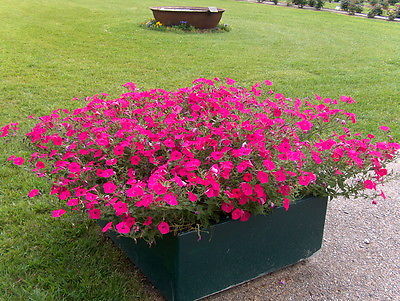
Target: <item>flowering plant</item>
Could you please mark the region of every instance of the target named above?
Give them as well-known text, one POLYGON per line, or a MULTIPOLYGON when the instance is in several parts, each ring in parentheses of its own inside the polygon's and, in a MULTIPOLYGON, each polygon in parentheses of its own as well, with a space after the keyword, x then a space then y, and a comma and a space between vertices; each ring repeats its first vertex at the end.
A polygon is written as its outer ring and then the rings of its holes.
POLYGON ((165 25, 160 22, 155 20, 156 19, 151 19, 146 22, 142 23, 141 24, 142 27, 154 30, 161 31, 175 31, 192 32, 201 33, 216 32, 220 32, 224 31, 228 32, 232 29, 231 28, 228 24, 218 24, 215 28, 207 29, 198 29, 191 25, 187 22, 185 21, 181 21, 180 24, 176 25, 165 25))
MULTIPOLYGON (((109 221, 102 231, 113 231, 136 238, 143 238, 150 241, 163 234, 205 228, 211 224, 228 219, 246 221, 254 214, 264 214, 279 205, 290 211, 290 203, 303 196, 312 195, 335 197, 339 196, 364 195, 367 188, 376 196, 385 194, 378 188, 387 174, 386 164, 394 158, 400 145, 392 141, 379 143, 372 134, 353 133, 345 124, 356 122, 356 115, 335 107, 339 103, 353 103, 353 98, 344 96, 337 100, 317 96, 313 99, 292 99, 270 90, 271 81, 255 84, 249 89, 238 86, 233 79, 221 80, 195 79, 194 86, 171 91, 159 89, 139 92, 133 83, 124 84, 131 91, 111 100, 104 94, 86 98, 87 105, 71 111, 61 109, 36 119, 38 123, 25 135, 34 151, 27 160, 36 175, 49 177, 52 182, 51 194, 65 202, 64 208, 52 211, 52 215, 57 218, 68 212, 79 211, 90 219, 100 219, 109 221)), ((0 128, 0 136, 6 137, 13 134, 19 124, 10 124, 0 128)), ((25 158, 12 156, 7 159, 17 165, 24 164, 25 158)), ((41 192, 35 188, 27 196, 33 197, 41 192)), ((383 126, 380 130, 387 131, 391 130, 383 126)))

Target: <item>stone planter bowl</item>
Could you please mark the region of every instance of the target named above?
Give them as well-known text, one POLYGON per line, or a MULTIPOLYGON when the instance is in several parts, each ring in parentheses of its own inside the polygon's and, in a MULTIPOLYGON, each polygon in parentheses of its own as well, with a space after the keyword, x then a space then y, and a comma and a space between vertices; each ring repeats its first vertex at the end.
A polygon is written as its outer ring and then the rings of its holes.
POLYGON ((155 20, 167 26, 179 25, 183 22, 186 22, 196 28, 201 29, 208 29, 215 28, 218 24, 222 16, 222 13, 226 10, 212 7, 199 7, 177 6, 161 6, 159 7, 150 7, 153 13, 155 20))

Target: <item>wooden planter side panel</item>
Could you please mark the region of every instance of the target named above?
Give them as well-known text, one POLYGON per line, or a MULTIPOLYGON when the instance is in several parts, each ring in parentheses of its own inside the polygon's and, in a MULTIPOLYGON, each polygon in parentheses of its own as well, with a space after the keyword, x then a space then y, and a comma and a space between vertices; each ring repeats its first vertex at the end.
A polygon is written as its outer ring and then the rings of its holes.
POLYGON ((194 300, 217 292, 293 264, 312 255, 321 248, 327 203, 327 198, 311 198, 301 199, 291 206, 287 212, 282 208, 275 209, 269 216, 253 216, 248 222, 231 221, 211 226, 209 233, 202 233, 200 241, 197 232, 189 232, 178 235, 178 237, 166 236, 150 248, 144 241, 135 242, 131 239, 120 236, 114 233, 108 233, 112 239, 128 256, 131 260, 148 278, 168 300, 181 301, 194 300))
POLYGON ((287 212, 282 208, 275 210, 270 215, 252 217, 248 222, 228 222, 213 226, 208 235, 202 235, 202 240, 198 241, 197 234, 187 233, 180 236, 179 250, 178 279, 176 287, 177 300, 193 300, 199 298, 277 270, 300 261, 312 255, 321 248, 327 203, 327 198, 310 198, 297 201, 287 212))

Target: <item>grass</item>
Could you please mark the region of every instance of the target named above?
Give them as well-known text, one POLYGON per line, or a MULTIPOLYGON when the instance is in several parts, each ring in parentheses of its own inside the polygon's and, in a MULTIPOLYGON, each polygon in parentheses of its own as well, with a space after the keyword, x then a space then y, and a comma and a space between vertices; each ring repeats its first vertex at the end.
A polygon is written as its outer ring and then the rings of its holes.
MULTIPOLYGON (((275 90, 293 97, 302 97, 318 94, 327 97, 350 95, 360 101, 350 107, 358 114, 360 122, 357 129, 375 133, 379 124, 391 126, 395 136, 399 139, 400 93, 400 24, 351 17, 323 12, 308 11, 225 0, 213 0, 213 5, 227 9, 222 21, 231 25, 232 31, 228 33, 201 34, 151 31, 140 27, 140 23, 151 17, 148 7, 154 5, 184 5, 209 6, 209 1, 144 0, 140 1, 120 0, 1 0, 0 5, 0 58, 0 124, 18 120, 30 114, 45 114, 56 108, 77 106, 68 99, 104 92, 113 94, 124 91, 119 85, 129 81, 135 82, 143 88, 162 88, 171 89, 187 85, 194 79, 200 77, 231 77, 246 85, 268 78, 275 83, 275 90)), ((48 216, 54 202, 43 196, 30 201, 25 195, 31 189, 48 187, 41 179, 30 179, 28 173, 14 166, 0 165, 0 300, 153 300, 154 293, 123 256, 88 223, 78 224, 72 219, 55 220, 48 216)), ((21 144, 5 143, 2 139, 0 147, 0 163, 10 154, 21 154, 25 152, 21 144)))

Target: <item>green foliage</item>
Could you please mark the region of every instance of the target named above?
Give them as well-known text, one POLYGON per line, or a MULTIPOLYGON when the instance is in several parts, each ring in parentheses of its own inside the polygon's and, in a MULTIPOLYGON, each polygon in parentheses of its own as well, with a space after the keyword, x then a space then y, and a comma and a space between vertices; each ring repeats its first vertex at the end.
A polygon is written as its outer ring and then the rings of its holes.
POLYGON ((341 3, 341 9, 348 12, 350 15, 354 15, 356 13, 361 13, 363 10, 363 0, 342 0, 341 3))
POLYGON ((307 0, 292 0, 292 2, 293 4, 298 6, 298 8, 303 8, 306 4, 307 6, 307 0))
POLYGON ((397 5, 393 8, 388 9, 387 14, 389 22, 390 21, 396 20, 394 19, 396 18, 400 18, 400 4, 398 5, 397 5))
POLYGON ((319 10, 320 9, 324 7, 324 5, 325 1, 323 0, 315 0, 315 4, 314 7, 319 10))
POLYGON ((150 20, 146 22, 141 24, 142 27, 154 30, 161 31, 165 31, 198 32, 219 32, 224 31, 229 32, 231 29, 229 25, 227 24, 218 24, 217 27, 210 29, 204 30, 206 29, 198 29, 188 23, 184 21, 182 21, 179 25, 167 26, 163 25, 162 23, 158 22, 154 19, 150 19, 150 20))

